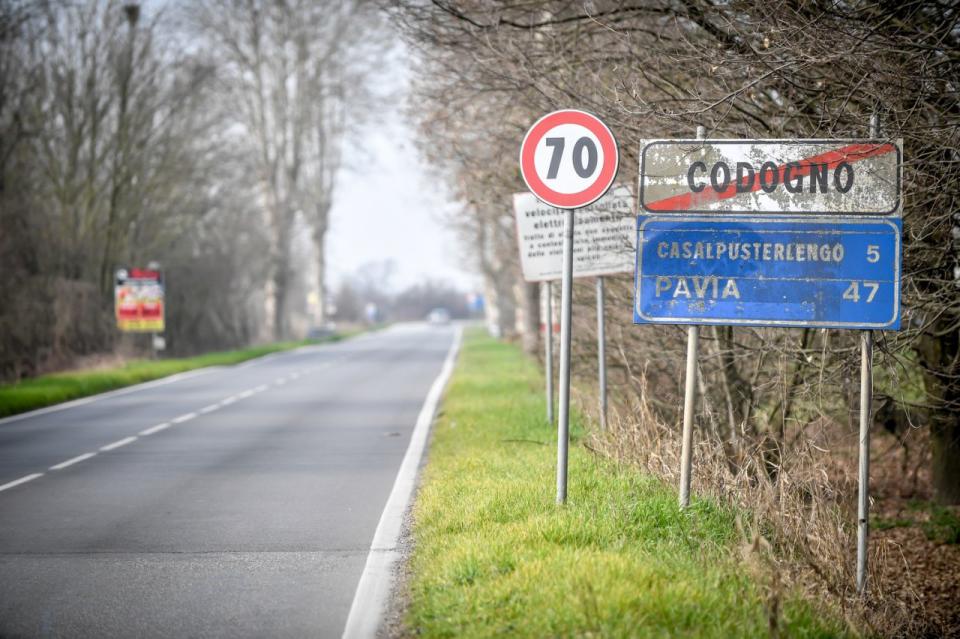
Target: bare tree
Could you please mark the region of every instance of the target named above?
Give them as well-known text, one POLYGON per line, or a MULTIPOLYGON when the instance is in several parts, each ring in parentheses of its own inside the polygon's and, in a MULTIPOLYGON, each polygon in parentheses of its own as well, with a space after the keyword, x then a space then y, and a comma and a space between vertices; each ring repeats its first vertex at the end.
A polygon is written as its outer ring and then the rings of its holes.
MULTIPOLYGON (((540 115, 555 108, 576 107, 596 113, 613 129, 621 148, 620 180, 637 180, 640 141, 660 137, 692 137, 696 125, 706 125, 709 137, 829 138, 866 137, 869 116, 879 114, 884 137, 905 139, 903 331, 881 335, 876 369, 878 395, 891 397, 914 425, 929 424, 933 492, 942 503, 960 503, 960 235, 955 214, 960 196, 960 105, 956 94, 960 69, 960 12, 951 3, 911 2, 901 4, 688 0, 655 2, 547 0, 489 3, 478 0, 393 0, 393 14, 424 60, 417 96, 431 132, 434 160, 478 219, 473 225, 510 208, 509 193, 519 189, 515 157, 524 129, 540 115), (505 160, 499 163, 484 153, 493 147, 505 160)), ((767 488, 782 508, 793 497, 804 503, 816 494, 839 509, 848 507, 843 494, 817 482, 801 454, 824 424, 849 425, 856 393, 857 335, 842 331, 719 328, 702 331, 699 371, 706 445, 726 460, 715 476, 724 498, 747 499, 755 485, 767 488)), ((683 331, 672 327, 634 327, 625 313, 610 316, 611 378, 629 423, 613 453, 648 460, 648 467, 669 475, 663 460, 671 449, 639 436, 645 423, 670 443, 682 394, 683 331)), ((788 515, 770 515, 784 536, 832 587, 849 582, 829 543, 794 529, 788 515)), ((608 286, 611 306, 632 307, 632 283, 616 278, 608 286)), ((575 352, 591 357, 595 335, 585 323, 576 332, 575 352)), ((590 301, 581 289, 577 314, 588 314, 590 301)))
MULTIPOLYGON (((960 459, 958 316, 960 288, 956 285, 957 243, 954 234, 960 160, 956 155, 959 114, 954 86, 958 71, 957 9, 938 3, 908 3, 889 13, 873 6, 738 2, 506 2, 494 6, 468 0, 427 3, 395 2, 396 15, 429 62, 421 93, 441 105, 470 103, 489 114, 473 132, 487 143, 504 137, 519 141, 523 126, 548 109, 572 104, 595 112, 615 128, 623 153, 621 177, 636 179, 636 154, 641 138, 691 135, 695 124, 705 124, 713 137, 863 137, 871 114, 880 113, 885 136, 905 138, 908 161, 906 169, 904 331, 887 336, 883 346, 892 369, 914 360, 923 367, 929 392, 920 409, 932 412, 937 494, 947 503, 960 501, 960 471, 951 460, 960 459)), ((846 366, 839 357, 854 347, 847 333, 830 337, 831 354, 821 360, 809 352, 821 352, 828 338, 818 333, 780 333, 739 329, 718 331, 716 356, 706 373, 717 380, 729 425, 762 430, 777 440, 781 424, 794 418, 797 393, 811 396, 810 378, 835 380, 846 366), (788 360, 799 345, 801 356, 780 372, 752 371, 755 357, 736 354, 740 349, 766 349, 773 345, 786 349, 788 360)), ((485 181, 516 184, 515 170, 505 167, 485 181)), ((477 182, 461 155, 447 156, 477 182)))
POLYGON ((249 137, 257 181, 272 233, 271 246, 274 322, 275 336, 287 336, 287 300, 291 277, 290 243, 298 214, 312 226, 317 249, 321 299, 325 275, 324 241, 328 228, 336 176, 342 165, 342 146, 352 108, 364 85, 363 80, 370 63, 369 36, 380 21, 372 6, 362 0, 342 0, 322 5, 304 0, 286 3, 260 1, 218 0, 195 7, 189 14, 213 46, 211 60, 219 68, 219 77, 227 96, 237 105, 236 121, 249 137))
MULTIPOLYGON (((16 377, 67 364, 74 355, 110 350, 118 336, 112 322, 113 272, 119 266, 158 260, 174 272, 197 265, 211 233, 229 227, 235 232, 220 237, 216 249, 237 261, 233 270, 206 269, 206 277, 182 278, 170 292, 186 294, 192 305, 238 286, 263 287, 262 279, 247 247, 255 245, 260 232, 248 215, 249 190, 243 181, 221 170, 238 160, 222 135, 227 120, 210 92, 213 69, 176 44, 177 34, 161 13, 143 13, 136 3, 87 1, 66 4, 43 2, 4 3, 2 12, 0 129, 2 160, 0 257, 5 303, 0 306, 0 376, 16 377), (232 203, 231 220, 223 220, 223 207, 232 203)), ((183 351, 247 342, 257 316, 242 305, 207 306, 198 322, 183 323, 181 313, 193 311, 173 303, 168 308, 168 338, 183 351)), ((249 289, 237 299, 253 298, 249 289)))

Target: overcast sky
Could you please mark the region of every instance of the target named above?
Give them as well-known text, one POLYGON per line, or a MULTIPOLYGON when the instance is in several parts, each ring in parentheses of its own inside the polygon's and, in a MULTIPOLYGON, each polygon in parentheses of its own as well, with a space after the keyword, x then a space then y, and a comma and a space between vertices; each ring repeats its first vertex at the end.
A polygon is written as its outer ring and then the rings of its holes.
POLYGON ((443 185, 433 182, 428 168, 419 156, 413 137, 417 132, 402 112, 408 98, 408 85, 411 72, 409 56, 401 50, 388 61, 399 96, 352 145, 346 159, 349 168, 342 174, 336 191, 327 241, 329 280, 327 285, 334 289, 344 277, 369 262, 393 259, 397 267, 391 283, 398 290, 427 278, 447 280, 467 292, 477 289, 477 277, 471 273, 459 242, 448 229, 446 218, 461 207, 451 201, 443 185))

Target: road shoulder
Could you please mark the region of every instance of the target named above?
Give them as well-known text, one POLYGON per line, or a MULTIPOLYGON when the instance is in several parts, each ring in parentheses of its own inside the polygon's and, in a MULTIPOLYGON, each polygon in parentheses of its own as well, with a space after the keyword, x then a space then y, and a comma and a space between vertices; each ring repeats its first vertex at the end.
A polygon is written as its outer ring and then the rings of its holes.
POLYGON ((744 563, 742 536, 737 532, 737 513, 706 500, 696 500, 688 511, 679 511, 674 489, 636 470, 599 457, 581 444, 582 428, 574 428, 575 441, 571 447, 569 504, 560 508, 553 504, 555 443, 552 425, 544 423, 541 378, 534 364, 513 347, 471 331, 433 433, 430 456, 413 511, 412 551, 406 571, 406 594, 394 598, 395 610, 389 636, 701 636, 705 637, 768 636, 773 625, 791 636, 844 636, 848 631, 839 619, 799 594, 768 587, 744 563))

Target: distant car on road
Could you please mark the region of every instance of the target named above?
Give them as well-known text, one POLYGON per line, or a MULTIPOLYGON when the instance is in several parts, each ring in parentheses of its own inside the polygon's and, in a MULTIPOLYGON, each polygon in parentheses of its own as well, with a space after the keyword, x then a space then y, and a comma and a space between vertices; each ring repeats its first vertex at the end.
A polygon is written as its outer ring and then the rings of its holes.
POLYGON ((322 339, 334 335, 336 332, 336 324, 333 322, 326 322, 318 326, 314 326, 309 329, 306 338, 309 339, 322 339))
POLYGON ((444 308, 435 308, 429 313, 428 318, 429 323, 435 325, 444 325, 449 324, 451 318, 449 312, 444 308))

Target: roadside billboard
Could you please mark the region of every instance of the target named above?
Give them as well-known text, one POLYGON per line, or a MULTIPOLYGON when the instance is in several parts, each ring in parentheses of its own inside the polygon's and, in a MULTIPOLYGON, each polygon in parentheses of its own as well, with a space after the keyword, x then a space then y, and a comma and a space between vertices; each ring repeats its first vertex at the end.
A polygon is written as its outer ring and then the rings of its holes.
POLYGON ((120 268, 116 273, 115 284, 115 315, 118 329, 125 332, 164 332, 164 287, 162 273, 157 270, 134 268, 129 270, 120 268))

